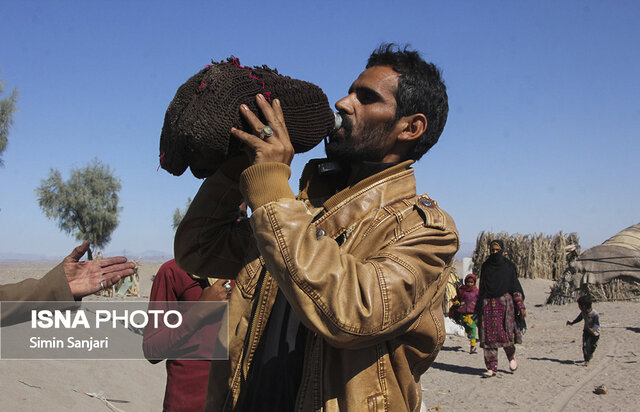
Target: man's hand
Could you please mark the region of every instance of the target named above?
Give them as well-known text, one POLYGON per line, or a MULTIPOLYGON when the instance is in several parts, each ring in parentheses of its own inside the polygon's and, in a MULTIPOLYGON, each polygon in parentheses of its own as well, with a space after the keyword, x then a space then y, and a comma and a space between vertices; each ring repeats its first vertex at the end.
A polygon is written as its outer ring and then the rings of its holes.
POLYGON ((75 299, 77 299, 107 288, 118 282, 122 278, 134 274, 135 263, 128 262, 126 258, 121 256, 83 262, 78 262, 89 248, 89 242, 85 240, 82 244, 74 249, 72 253, 63 260, 63 268, 68 281, 70 289, 75 299))
POLYGON ((526 313, 526 309, 525 311, 524 309, 520 311, 521 316, 524 318, 526 318, 527 314, 526 313))
POLYGON ((225 286, 225 285, 229 283, 230 281, 226 279, 220 279, 211 286, 204 289, 198 301, 223 301, 227 299, 230 293, 225 286))
POLYGON ((571 321, 566 321, 566 326, 572 326, 572 325, 571 321))
POLYGON ((261 132, 266 125, 261 122, 256 115, 249 110, 248 106, 242 104, 240 108, 242 114, 252 129, 253 134, 234 128, 231 129, 231 133, 245 144, 252 164, 271 162, 278 162, 290 165, 294 155, 294 150, 287 131, 281 106, 279 99, 274 99, 272 104, 268 103, 262 94, 258 94, 256 97, 257 104, 267 121, 267 125, 273 130, 273 135, 265 138, 264 140, 259 137, 261 132))

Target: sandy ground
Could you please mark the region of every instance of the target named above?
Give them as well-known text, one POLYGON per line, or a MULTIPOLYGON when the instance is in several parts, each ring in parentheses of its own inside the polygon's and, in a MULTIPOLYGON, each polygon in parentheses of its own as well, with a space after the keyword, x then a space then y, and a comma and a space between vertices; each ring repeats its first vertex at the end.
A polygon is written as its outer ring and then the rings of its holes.
MULTIPOLYGON (((84 393, 102 394, 117 408, 124 411, 161 411, 166 377, 164 362, 153 365, 145 360, 112 361, 106 360, 70 360, 60 361, 40 360, 0 360, 0 411, 110 411, 108 405, 103 401, 84 393)), ((0 284, 15 282, 28 277, 39 278, 58 263, 54 262, 49 264, 0 264, 0 284)), ((142 264, 139 271, 141 298, 126 298, 130 300, 148 300, 152 277, 160 266, 159 264, 142 264)), ((92 295, 84 300, 102 300, 107 299, 92 295)))
POLYGON ((640 391, 640 302, 617 302, 595 303, 594 308, 600 313, 601 337, 593 359, 588 367, 583 367, 581 345, 582 323, 570 327, 565 325, 567 320, 573 320, 579 312, 576 304, 562 306, 544 305, 551 282, 543 280, 521 280, 526 297, 528 329, 521 345, 517 345, 516 359, 520 365, 514 373, 510 372, 504 351, 499 353, 498 376, 488 379, 480 377, 485 370, 482 352, 469 355, 469 340, 456 336, 448 336, 442 349, 431 368, 422 376, 423 403, 427 410, 456 411, 479 410, 512 411, 576 411, 580 410, 605 411, 639 411, 640 391), (595 386, 606 386, 607 394, 601 395, 593 393, 595 386))
MULTIPOLYGON (((468 354, 468 339, 456 336, 448 336, 444 346, 433 365, 422 378, 424 410, 447 411, 488 410, 508 411, 521 410, 575 411, 585 409, 601 411, 638 411, 640 385, 640 302, 598 303, 594 306, 601 314, 602 336, 590 367, 582 366, 581 339, 582 325, 565 326, 566 320, 572 320, 578 313, 577 305, 557 306, 544 305, 551 282, 542 280, 523 280, 528 311, 528 330, 524 338, 524 344, 517 347, 518 370, 511 374, 503 351, 499 356, 499 374, 496 378, 484 379, 479 376, 485 371, 482 353, 468 354), (609 392, 605 395, 595 395, 593 389, 603 384, 609 392)), ((105 402, 83 393, 103 394, 117 408, 124 411, 161 411, 166 375, 163 362, 153 366, 145 360, 127 361, 32 361, 0 360, 0 411, 110 411, 105 402)), ((28 277, 40 277, 54 266, 54 262, 33 264, 0 264, 0 284, 15 282, 28 277)), ((152 278, 161 264, 142 264, 140 271, 140 300, 147 300, 152 278)), ((106 298, 90 297, 101 300, 106 298)))

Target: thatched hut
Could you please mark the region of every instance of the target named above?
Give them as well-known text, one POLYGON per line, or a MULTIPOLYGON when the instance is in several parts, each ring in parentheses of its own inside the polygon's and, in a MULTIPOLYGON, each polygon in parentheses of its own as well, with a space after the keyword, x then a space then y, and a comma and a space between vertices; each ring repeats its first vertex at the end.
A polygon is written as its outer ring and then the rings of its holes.
POLYGON ((462 284, 457 273, 456 265, 453 265, 450 272, 447 284, 443 301, 443 311, 446 315, 452 305, 452 299, 456 297, 458 288, 462 284))
POLYGON ((565 275, 554 284, 547 303, 563 304, 576 301, 580 295, 590 295, 594 301, 629 300, 640 299, 640 222, 620 232, 601 244, 585 251, 579 255, 571 263, 565 275))

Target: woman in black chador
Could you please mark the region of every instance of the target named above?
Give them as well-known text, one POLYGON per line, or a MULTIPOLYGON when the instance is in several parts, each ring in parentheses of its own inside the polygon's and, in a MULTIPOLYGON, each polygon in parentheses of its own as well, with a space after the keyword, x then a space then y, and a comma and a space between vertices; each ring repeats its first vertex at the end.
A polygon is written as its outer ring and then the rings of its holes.
POLYGON ((522 344, 522 332, 525 327, 524 318, 526 314, 524 302, 524 293, 518 279, 515 265, 503 255, 504 243, 500 240, 493 240, 490 244, 490 255, 481 268, 478 305, 476 307, 476 312, 480 318, 480 345, 484 350, 484 357, 487 370, 482 376, 491 377, 497 375, 498 359, 498 348, 503 347, 509 361, 509 369, 514 372, 518 367, 515 357, 515 344, 522 344))

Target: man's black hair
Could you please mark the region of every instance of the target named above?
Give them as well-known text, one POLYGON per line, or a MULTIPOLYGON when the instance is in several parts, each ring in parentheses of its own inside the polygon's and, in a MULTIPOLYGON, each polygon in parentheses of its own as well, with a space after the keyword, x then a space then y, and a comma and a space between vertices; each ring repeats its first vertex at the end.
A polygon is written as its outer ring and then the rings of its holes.
POLYGON ((400 75, 395 96, 397 105, 396 112, 396 119, 418 113, 424 114, 427 119, 427 130, 418 140, 414 148, 407 155, 408 159, 418 160, 437 142, 444 128, 448 113, 448 98, 446 90, 440 71, 434 64, 425 62, 417 51, 408 50, 406 46, 402 49, 392 43, 382 43, 370 56, 366 67, 381 66, 389 66, 400 75))
POLYGON ((584 295, 580 297, 579 297, 577 301, 579 305, 584 307, 587 309, 591 309, 592 307, 592 300, 590 296, 588 295, 584 295))

